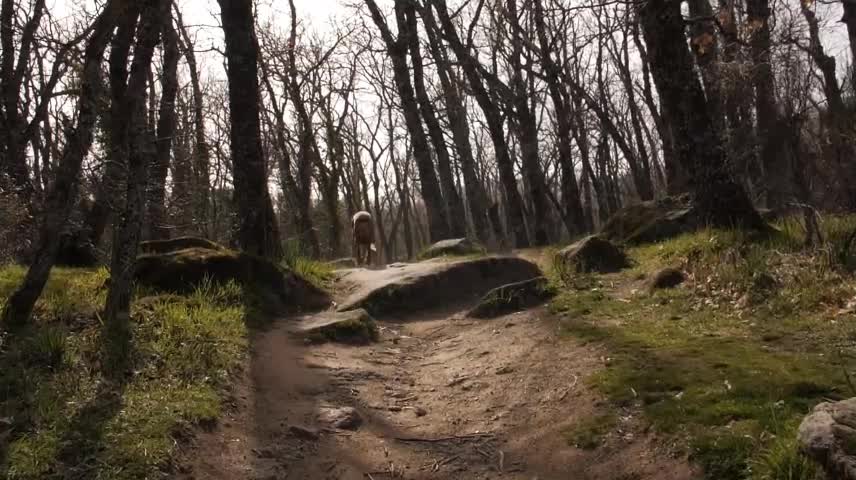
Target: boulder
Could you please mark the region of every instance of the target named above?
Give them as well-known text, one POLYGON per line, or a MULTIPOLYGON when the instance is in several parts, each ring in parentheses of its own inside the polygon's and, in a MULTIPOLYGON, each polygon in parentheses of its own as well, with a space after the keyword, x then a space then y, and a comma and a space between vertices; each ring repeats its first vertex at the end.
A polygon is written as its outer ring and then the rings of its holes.
POLYGON ((486 253, 485 248, 476 242, 466 238, 460 238, 456 239, 448 239, 437 242, 423 250, 418 256, 420 260, 426 260, 442 256, 456 256, 480 254, 486 253))
POLYGON ((152 253, 140 255, 136 261, 135 279, 138 284, 159 290, 177 293, 189 293, 207 279, 219 284, 233 281, 268 300, 277 301, 287 308, 321 308, 329 305, 330 300, 327 294, 291 271, 282 268, 263 258, 226 249, 218 246, 219 248, 192 247, 164 253, 152 253))
POLYGON ((345 430, 356 430, 362 425, 363 420, 359 413, 353 407, 322 407, 318 415, 318 420, 322 423, 327 425, 333 428, 345 430))
POLYGON ((140 242, 139 248, 140 254, 160 254, 172 252, 189 248, 198 248, 218 251, 225 250, 225 247, 206 239, 188 236, 165 240, 153 240, 140 242))
POLYGON ((800 450, 818 463, 826 472, 829 478, 840 480, 856 480, 856 397, 838 402, 827 402, 818 404, 808 416, 804 418, 799 428, 797 437, 800 450))
POLYGON ((656 272, 649 282, 649 289, 654 290, 674 288, 683 283, 686 279, 685 275, 680 269, 668 267, 656 272))
POLYGON ((345 312, 326 311, 301 319, 294 330, 299 335, 313 342, 322 342, 331 341, 344 343, 363 344, 378 340, 378 331, 375 321, 368 312, 363 309, 358 309, 345 312))
POLYGON ((567 247, 559 252, 554 260, 558 270, 564 279, 569 276, 579 273, 609 273, 616 272, 631 265, 623 250, 604 238, 593 234, 567 247))
POLYGON ((411 314, 422 311, 476 300, 492 289, 504 285, 543 276, 543 272, 534 263, 515 257, 483 257, 474 259, 460 259, 449 262, 423 262, 405 265, 400 268, 391 268, 380 271, 353 271, 362 273, 361 287, 356 290, 338 307, 339 312, 363 308, 377 318, 404 312, 411 314))
POLYGON ((696 230, 702 226, 701 220, 692 205, 687 195, 679 197, 667 197, 659 200, 642 202, 624 207, 611 216, 601 230, 600 235, 604 238, 618 243, 637 244, 656 242, 696 230))
POLYGON ((517 311, 536 306, 555 295, 555 291, 549 284, 548 280, 544 276, 500 286, 487 293, 476 306, 468 312, 467 316, 471 318, 493 318, 517 311))

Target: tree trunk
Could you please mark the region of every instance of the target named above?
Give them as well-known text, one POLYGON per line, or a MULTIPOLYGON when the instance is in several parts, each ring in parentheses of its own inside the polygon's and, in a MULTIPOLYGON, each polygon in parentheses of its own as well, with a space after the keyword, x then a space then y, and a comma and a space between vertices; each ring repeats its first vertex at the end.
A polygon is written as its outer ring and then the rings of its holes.
POLYGON ((653 76, 674 136, 676 152, 681 164, 689 172, 694 204, 704 221, 715 227, 730 227, 763 228, 763 222, 742 187, 731 177, 725 155, 719 141, 720 137, 709 114, 701 84, 693 68, 692 58, 685 41, 684 24, 679 3, 668 0, 651 0, 639 8, 641 24, 646 43, 653 76))
POLYGON ((121 219, 113 231, 113 247, 110 271, 110 284, 104 310, 104 337, 108 361, 117 366, 115 372, 123 374, 130 341, 130 307, 133 291, 133 279, 142 226, 148 168, 155 154, 153 133, 148 130, 145 118, 147 73, 151 64, 154 50, 159 41, 164 22, 171 4, 171 0, 148 0, 143 6, 127 88, 122 98, 113 127, 117 131, 118 141, 122 143, 124 152, 128 152, 127 188, 121 219))
POLYGON ((124 2, 120 0, 110 0, 95 21, 92 32, 84 52, 76 126, 68 132, 65 147, 55 167, 55 181, 47 193, 35 256, 22 283, 9 298, 3 312, 3 324, 7 327, 16 327, 28 322, 35 304, 42 292, 56 259, 60 243, 60 235, 76 203, 81 166, 92 145, 98 112, 98 100, 101 94, 101 62, 124 2))
POLYGON ((175 101, 178 87, 177 70, 179 56, 178 39, 173 22, 170 8, 163 20, 163 42, 164 48, 161 98, 158 116, 157 133, 157 152, 152 171, 152 179, 149 190, 147 221, 150 239, 166 239, 170 237, 170 230, 166 224, 165 188, 169 167, 172 145, 172 140, 176 132, 176 106, 175 101))
POLYGON ((116 33, 112 40, 109 63, 111 102, 109 115, 110 121, 107 127, 109 146, 106 163, 99 183, 96 189, 94 201, 86 216, 84 227, 89 243, 97 248, 100 244, 113 212, 120 203, 124 192, 122 179, 127 167, 124 162, 128 155, 119 139, 121 135, 115 131, 121 103, 124 97, 128 79, 128 60, 137 27, 140 8, 135 2, 131 2, 119 22, 116 33))
MULTIPOLYGON (((448 214, 452 237, 466 237, 466 214, 463 203, 455 185, 450 159, 443 131, 434 109, 433 103, 428 94, 425 85, 422 55, 420 49, 420 40, 415 33, 408 36, 411 61, 413 67, 414 89, 421 113, 436 157, 440 183, 448 214)), ((418 28, 415 10, 411 8, 406 11, 406 20, 409 32, 417 32, 418 28)))
POLYGON ((517 181, 503 126, 503 116, 485 86, 480 75, 476 59, 472 57, 461 42, 456 29, 447 10, 445 0, 431 0, 431 4, 436 10, 446 39, 461 64, 477 102, 483 111, 493 145, 496 162, 506 199, 507 212, 510 218, 509 228, 514 231, 515 248, 525 248, 530 246, 524 215, 523 200, 517 188, 517 181))
POLYGON ((395 1, 395 15, 398 28, 398 38, 393 37, 380 10, 374 0, 366 0, 374 22, 380 30, 393 65, 394 80, 399 94, 404 117, 413 147, 414 157, 420 176, 422 195, 427 211, 430 241, 435 242, 450 237, 449 219, 444 206, 443 198, 429 150, 428 142, 422 126, 418 105, 411 82, 407 59, 408 46, 412 37, 418 35, 412 22, 407 21, 414 11, 413 0, 395 1))
POLYGON ((269 258, 281 258, 282 251, 276 219, 271 216, 272 204, 267 185, 267 174, 261 143, 259 108, 260 104, 260 94, 258 80, 258 51, 254 33, 255 29, 252 0, 218 0, 221 7, 222 24, 225 35, 231 128, 230 136, 238 244, 245 252, 269 258))

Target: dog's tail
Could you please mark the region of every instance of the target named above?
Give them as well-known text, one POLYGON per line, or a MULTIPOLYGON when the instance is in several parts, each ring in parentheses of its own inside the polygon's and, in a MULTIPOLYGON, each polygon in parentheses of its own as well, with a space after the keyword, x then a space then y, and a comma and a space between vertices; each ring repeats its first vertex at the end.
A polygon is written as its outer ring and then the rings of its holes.
POLYGON ((374 252, 377 252, 377 250, 374 243, 371 243, 370 246, 370 250, 374 252))

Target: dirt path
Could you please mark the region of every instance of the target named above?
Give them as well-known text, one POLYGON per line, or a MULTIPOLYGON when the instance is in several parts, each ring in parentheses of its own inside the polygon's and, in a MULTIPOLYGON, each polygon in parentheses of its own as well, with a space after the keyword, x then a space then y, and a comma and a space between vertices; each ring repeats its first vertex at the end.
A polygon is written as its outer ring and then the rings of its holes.
MULTIPOLYGON (((181 479, 323 480, 440 479, 690 479, 698 477, 685 462, 669 458, 643 430, 633 412, 619 412, 619 422, 600 447, 591 451, 569 447, 565 432, 607 407, 583 380, 603 365, 602 351, 557 336, 557 320, 542 308, 490 320, 467 320, 462 313, 469 305, 462 305, 381 321, 381 340, 375 344, 358 348, 333 344, 307 346, 292 340, 287 319, 253 337, 251 358, 242 381, 236 388, 233 410, 215 431, 201 435, 187 455, 181 479), (350 406, 362 420, 358 427, 333 428, 322 418, 350 406)), ((386 273, 362 272, 349 275, 349 293, 364 287, 360 279, 402 275, 393 267, 386 273)))

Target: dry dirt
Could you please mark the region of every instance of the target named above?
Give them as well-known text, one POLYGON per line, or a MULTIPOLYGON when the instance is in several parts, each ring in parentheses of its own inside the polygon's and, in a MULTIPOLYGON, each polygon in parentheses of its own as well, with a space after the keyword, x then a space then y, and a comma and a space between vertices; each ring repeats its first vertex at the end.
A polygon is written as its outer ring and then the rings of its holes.
MULTIPOLYGON (((199 434, 184 456, 179 479, 323 480, 442 479, 584 480, 591 479, 696 479, 700 475, 682 459, 672 459, 663 445, 644 428, 635 411, 619 411, 619 421, 599 448, 584 451, 570 446, 565 433, 579 422, 611 407, 586 385, 585 379, 604 365, 604 354, 596 348, 558 337, 556 320, 543 307, 490 320, 464 319, 463 314, 475 299, 467 298, 459 304, 380 321, 381 340, 372 346, 354 347, 332 344, 308 346, 296 342, 289 332, 290 319, 281 320, 271 329, 253 334, 251 357, 234 391, 233 408, 215 430, 199 434), (339 407, 354 407, 363 421, 357 429, 336 429, 324 424, 318 414, 339 407)), ((379 282, 402 275, 400 269, 390 268, 380 271, 351 272, 342 281, 340 295, 362 290, 366 281, 379 282)))

